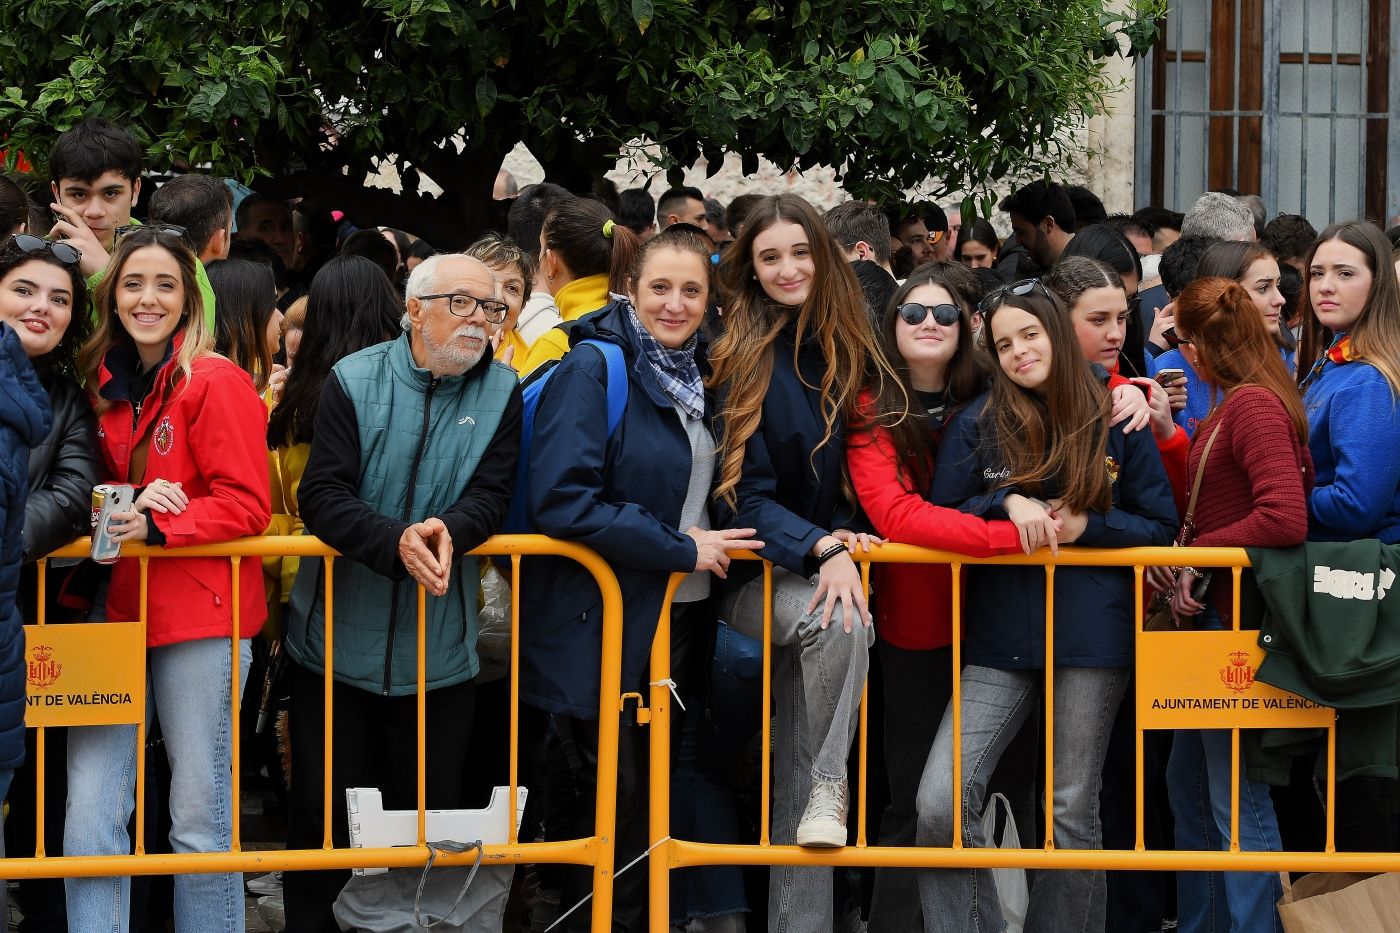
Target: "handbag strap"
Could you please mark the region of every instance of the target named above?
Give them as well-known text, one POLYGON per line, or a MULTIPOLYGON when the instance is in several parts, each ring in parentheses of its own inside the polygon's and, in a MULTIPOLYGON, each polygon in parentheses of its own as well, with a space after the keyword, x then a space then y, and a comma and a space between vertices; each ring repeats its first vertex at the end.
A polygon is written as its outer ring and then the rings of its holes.
POLYGON ((1208 438, 1200 459, 1189 496, 1184 521, 1185 526, 1193 526, 1194 513, 1205 469, 1211 449, 1223 425, 1223 422, 1216 425, 1208 438))

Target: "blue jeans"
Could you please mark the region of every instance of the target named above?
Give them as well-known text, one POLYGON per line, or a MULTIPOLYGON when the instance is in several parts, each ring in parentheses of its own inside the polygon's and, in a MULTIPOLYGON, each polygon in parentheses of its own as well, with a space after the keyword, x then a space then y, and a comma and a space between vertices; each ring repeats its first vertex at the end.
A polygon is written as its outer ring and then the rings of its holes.
MULTIPOLYGON (((1090 849, 1101 847, 1099 800, 1102 769, 1110 734, 1129 677, 1126 668, 1058 668, 1054 672, 1054 834, 1057 848, 1090 849)), ((987 784, 1002 755, 1037 702, 1044 674, 1037 670, 1002 670, 969 665, 962 670, 961 716, 962 744, 961 832, 964 846, 985 847, 982 823, 987 784)), ((986 869, 919 870, 919 890, 926 933, 1001 933, 1005 926, 992 877, 986 869)), ((1103 872, 1056 870, 1033 873, 1025 933, 1094 933, 1104 928, 1106 894, 1103 872)), ((953 842, 952 710, 939 727, 918 791, 916 843, 920 846, 949 847, 953 842)), ((1034 847, 1040 835, 1037 827, 1019 828, 1023 845, 1034 847)))
MULTIPOLYGON (((814 781, 843 782, 847 777, 847 759, 858 727, 860 700, 867 676, 874 630, 857 621, 849 634, 843 630, 839 603, 826 630, 820 629, 821 605, 813 613, 806 612, 818 578, 808 579, 774 567, 771 635, 773 644, 774 755, 772 761, 772 844, 792 845, 814 781)), ((776 865, 770 872, 768 929, 773 933, 814 933, 831 929, 833 910, 833 877, 831 868, 776 865)), ((720 614, 733 629, 752 638, 763 638, 763 584, 761 575, 727 597, 720 614)))
MULTIPOLYGON (((170 840, 173 852, 216 852, 229 850, 232 836, 231 685, 230 645, 227 639, 208 638, 148 649, 147 724, 158 718, 171 768, 170 806, 172 825, 170 840)), ((136 764, 136 729, 135 725, 71 728, 68 740, 68 792, 64 838, 64 855, 116 855, 132 851, 127 829, 134 807, 136 764)), ((177 933, 239 933, 245 928, 242 880, 238 873, 182 874, 174 875, 174 914, 177 933)), ((130 877, 67 878, 65 887, 70 933, 127 933, 130 908, 130 877)))
MULTIPOLYGON (((1204 851, 1228 848, 1230 827, 1231 741, 1229 730, 1177 730, 1174 735, 1167 771, 1168 788, 1174 820, 1176 849, 1186 851, 1204 851)), ((1178 930, 1182 933, 1279 933, 1281 927, 1275 905, 1283 893, 1278 873, 1254 872, 1178 872, 1177 877, 1178 930)), ((1240 761, 1239 844, 1242 851, 1282 851, 1281 840, 1268 786, 1247 779, 1240 761)))

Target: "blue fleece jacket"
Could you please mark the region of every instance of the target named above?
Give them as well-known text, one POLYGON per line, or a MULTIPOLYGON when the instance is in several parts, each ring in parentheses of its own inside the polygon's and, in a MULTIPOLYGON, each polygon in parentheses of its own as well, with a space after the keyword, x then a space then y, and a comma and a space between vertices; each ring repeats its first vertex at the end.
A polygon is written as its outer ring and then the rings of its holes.
POLYGON ((1387 544, 1400 543, 1400 402, 1383 375, 1373 366, 1360 360, 1339 364, 1328 361, 1306 391, 1304 399, 1309 421, 1309 445, 1317 474, 1309 502, 1309 541, 1346 541, 1375 537, 1387 544))
MULTIPOLYGON (((1180 349, 1172 349, 1156 357, 1154 373, 1169 368, 1179 368, 1184 370, 1187 382, 1187 402, 1185 407, 1174 414, 1174 421, 1184 429, 1188 436, 1193 436, 1197 426, 1207 418, 1213 406, 1210 386, 1199 376, 1180 349)), ((1290 372, 1294 372, 1294 365, 1288 350, 1279 349, 1290 372)), ((1214 401, 1218 404, 1223 398, 1223 392, 1217 389, 1214 401)))

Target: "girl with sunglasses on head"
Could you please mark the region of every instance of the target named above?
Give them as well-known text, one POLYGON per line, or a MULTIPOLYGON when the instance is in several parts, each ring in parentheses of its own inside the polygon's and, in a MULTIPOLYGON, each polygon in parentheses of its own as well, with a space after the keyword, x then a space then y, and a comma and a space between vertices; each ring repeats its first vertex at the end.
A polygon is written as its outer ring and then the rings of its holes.
MULTIPOLYGON (((816 211, 798 196, 766 196, 749 210, 742 235, 727 248, 719 270, 725 331, 711 351, 712 385, 723 399, 715 497, 722 526, 752 528, 765 545, 758 554, 774 563, 772 631, 777 753, 774 759, 774 843, 824 847, 843 846, 847 839, 847 758, 855 733, 873 633, 859 572, 848 549, 870 541, 857 524, 858 510, 845 493, 845 434, 861 390, 896 378, 874 335, 856 277, 816 211)), ((774 866, 769 887, 770 929, 816 930, 829 928, 833 897, 831 868, 774 866)), ((744 635, 763 638, 764 584, 757 561, 731 564, 719 616, 744 635)))
MULTIPOLYGON (((265 432, 266 410, 247 373, 214 352, 197 285, 194 255, 184 240, 156 227, 121 236, 96 296, 97 329, 78 357, 98 415, 104 480, 137 486, 134 509, 113 515, 108 527, 115 540, 171 547, 218 543, 263 532, 270 515, 265 432)), ((234 579, 226 558, 151 559, 144 602, 147 630, 148 710, 159 722, 171 769, 171 844, 175 852, 227 851, 232 837, 230 734, 234 724, 230 702, 239 673, 230 664, 233 586, 240 587, 239 638, 256 636, 266 615, 259 561, 243 560, 234 579)), ((135 725, 74 729, 69 737, 69 778, 64 855, 122 854, 130 850, 126 828, 134 807, 135 725)), ((175 876, 175 927, 178 932, 243 930, 242 876, 225 873, 175 876)), ((130 878, 70 878, 66 883, 69 925, 73 931, 128 929, 130 878)), ((105 618, 123 621, 140 619, 143 597, 138 561, 122 557, 114 567, 105 603, 105 618)))
MULTIPOLYGON (((92 488, 100 475, 95 418, 87 396, 78 383, 76 353, 90 331, 85 283, 78 266, 78 253, 72 246, 18 234, 0 245, 0 323, 13 329, 45 392, 52 426, 29 454, 22 531, 23 566, 19 578, 19 613, 25 624, 34 623, 38 596, 36 561, 88 531, 92 488)), ((26 763, 20 767, 10 788, 6 833, 10 853, 31 854, 35 843, 33 758, 35 735, 20 725, 0 737, 0 760, 13 761, 21 751, 26 763)), ((19 882, 17 897, 28 922, 64 928, 62 881, 29 879, 19 882)), ((72 569, 49 567, 46 591, 49 621, 56 619, 56 595, 72 569)), ((63 818, 51 805, 44 820, 47 850, 61 851, 63 818)), ((62 767, 46 768, 45 794, 49 800, 63 799, 65 783, 62 767)), ((52 729, 46 731, 46 748, 51 760, 63 761, 66 730, 52 729)), ((0 668, 11 671, 10 660, 23 671, 22 640, 0 668)), ((23 673, 5 684, 18 690, 4 695, 23 697, 23 673)))
MULTIPOLYGON (((984 518, 1011 518, 1027 530, 1028 545, 1076 543, 1094 547, 1166 545, 1175 529, 1176 513, 1159 455, 1148 434, 1111 429, 1109 394, 1085 361, 1067 314, 1058 298, 1038 283, 1018 294, 1016 288, 993 294, 984 315, 985 352, 996 364, 991 390, 969 404, 949 427, 938 457, 932 500, 984 518)), ((1046 578, 1042 567, 970 567, 967 578, 961 698, 961 787, 952 784, 952 713, 941 724, 918 791, 918 845, 947 847, 959 830, 966 846, 986 846, 981 826, 988 780, 1014 735, 1038 705, 1044 687, 1046 578), (961 800, 962 823, 953 824, 953 794, 961 800)), ((1101 773, 1108 736, 1133 663, 1134 584, 1132 570, 1066 566, 1054 574, 1054 843, 1061 848, 1097 848, 1101 843, 1098 809, 1101 773)), ((997 930, 1003 926, 993 880, 985 869, 921 870, 920 889, 925 931, 997 930)), ((1027 931, 1102 930, 1105 920, 1105 884, 1101 871, 1054 871, 1035 874, 1026 920, 1027 931)))
MULTIPOLYGON (((860 504, 880 537, 904 543, 986 557, 1030 548, 1013 522, 980 518, 934 504, 928 498, 945 425, 969 402, 984 392, 991 374, 990 360, 975 347, 965 268, 944 262, 921 265, 894 295, 882 318, 879 337, 898 377, 863 393, 847 447, 848 471, 860 504)), ((885 696, 885 755, 891 800, 880 821, 880 845, 914 845, 916 824, 915 797, 941 717, 951 696, 952 584, 948 565, 873 565, 871 586, 878 594, 876 628, 885 696)), ((883 868, 877 872, 868 925, 871 932, 918 930, 920 921, 915 871, 883 868)))

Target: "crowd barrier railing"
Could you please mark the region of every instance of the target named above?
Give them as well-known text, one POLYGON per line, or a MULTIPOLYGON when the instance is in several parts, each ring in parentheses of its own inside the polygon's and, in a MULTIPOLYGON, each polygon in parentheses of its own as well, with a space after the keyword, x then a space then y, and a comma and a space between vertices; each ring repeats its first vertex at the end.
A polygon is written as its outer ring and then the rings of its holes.
MULTIPOLYGON (((33 856, 4 859, 3 876, 11 879, 287 870, 424 867, 430 859, 438 866, 471 864, 477 853, 431 852, 426 833, 425 695, 426 653, 426 591, 417 586, 417 837, 415 845, 386 848, 333 848, 329 815, 346 801, 333 799, 331 767, 324 768, 324 811, 328 816, 320 849, 244 851, 240 833, 240 735, 235 726, 232 739, 232 843, 228 852, 152 854, 145 851, 145 684, 147 596, 149 561, 185 557, 228 558, 234 582, 242 560, 274 556, 325 559, 325 762, 332 759, 335 551, 312 536, 266 536, 213 545, 175 549, 127 545, 122 556, 140 563, 140 617, 139 621, 49 624, 44 613, 49 559, 86 557, 89 543, 82 539, 49 555, 37 568, 39 596, 35 624, 27 627, 28 724, 36 728, 36 850, 33 856), (137 733, 134 855, 62 856, 45 852, 45 769, 46 727, 111 724, 135 724, 137 733), (83 693, 71 694, 58 685, 81 682, 83 693)), ((616 812, 618 716, 600 716, 594 834, 587 838, 545 842, 520 842, 517 832, 519 721, 519 590, 522 556, 548 555, 572 559, 592 574, 603 597, 600 710, 620 708, 621 594, 614 574, 596 553, 582 546, 537 535, 504 535, 491 538, 469 554, 509 558, 511 570, 510 777, 507 843, 482 846, 482 865, 559 863, 593 868, 592 928, 601 932, 611 928, 616 812)), ((231 610, 235 628, 229 643, 233 670, 239 667, 240 587, 234 583, 231 610)), ((241 700, 236 677, 230 698, 236 725, 241 700)))
MULTIPOLYGON (((965 847, 957 833, 950 848, 880 847, 867 839, 867 694, 862 695, 854 786, 859 787, 854 844, 831 850, 772 844, 769 833, 771 784, 772 564, 764 561, 764 632, 760 840, 752 845, 703 843, 672 838, 670 826, 670 605, 683 574, 672 575, 651 656, 649 864, 650 929, 664 932, 670 920, 670 872, 680 868, 713 865, 801 865, 890 867, 1198 871, 1312 871, 1367 872, 1400 871, 1400 853, 1338 853, 1334 846, 1335 712, 1253 679, 1263 654, 1254 631, 1240 631, 1240 579, 1249 562, 1242 548, 1061 549, 1056 558, 1047 551, 982 559, 906 545, 884 544, 855 554, 868 595, 871 564, 944 564, 952 567, 952 631, 962 631, 963 569, 973 565, 1043 566, 1046 582, 1044 732, 1045 751, 1044 828, 1021 829, 1021 840, 1044 838, 1044 845, 1010 849, 965 847), (1055 570, 1057 566, 1131 568, 1135 582, 1136 694, 1124 699, 1136 703, 1136 788, 1134 849, 1058 849, 1054 843, 1054 692, 1053 687, 1055 570), (1327 731, 1326 842, 1322 852, 1246 852, 1239 844, 1240 732, 1242 728, 1320 728, 1327 731), (1143 733, 1151 729, 1229 729, 1232 738, 1231 829, 1227 851, 1147 850, 1144 837, 1143 733), (1220 631, 1144 632, 1144 568, 1183 565, 1229 569, 1234 583, 1233 629, 1220 631), (1190 694, 1190 702, 1163 702, 1190 694)), ((952 729, 960 736, 961 644, 952 642, 952 729)), ((953 787, 962 786, 961 741, 953 742, 953 787)), ((953 826, 962 825, 961 794, 954 794, 953 826)), ((730 553, 733 559, 758 559, 748 551, 730 553)))

